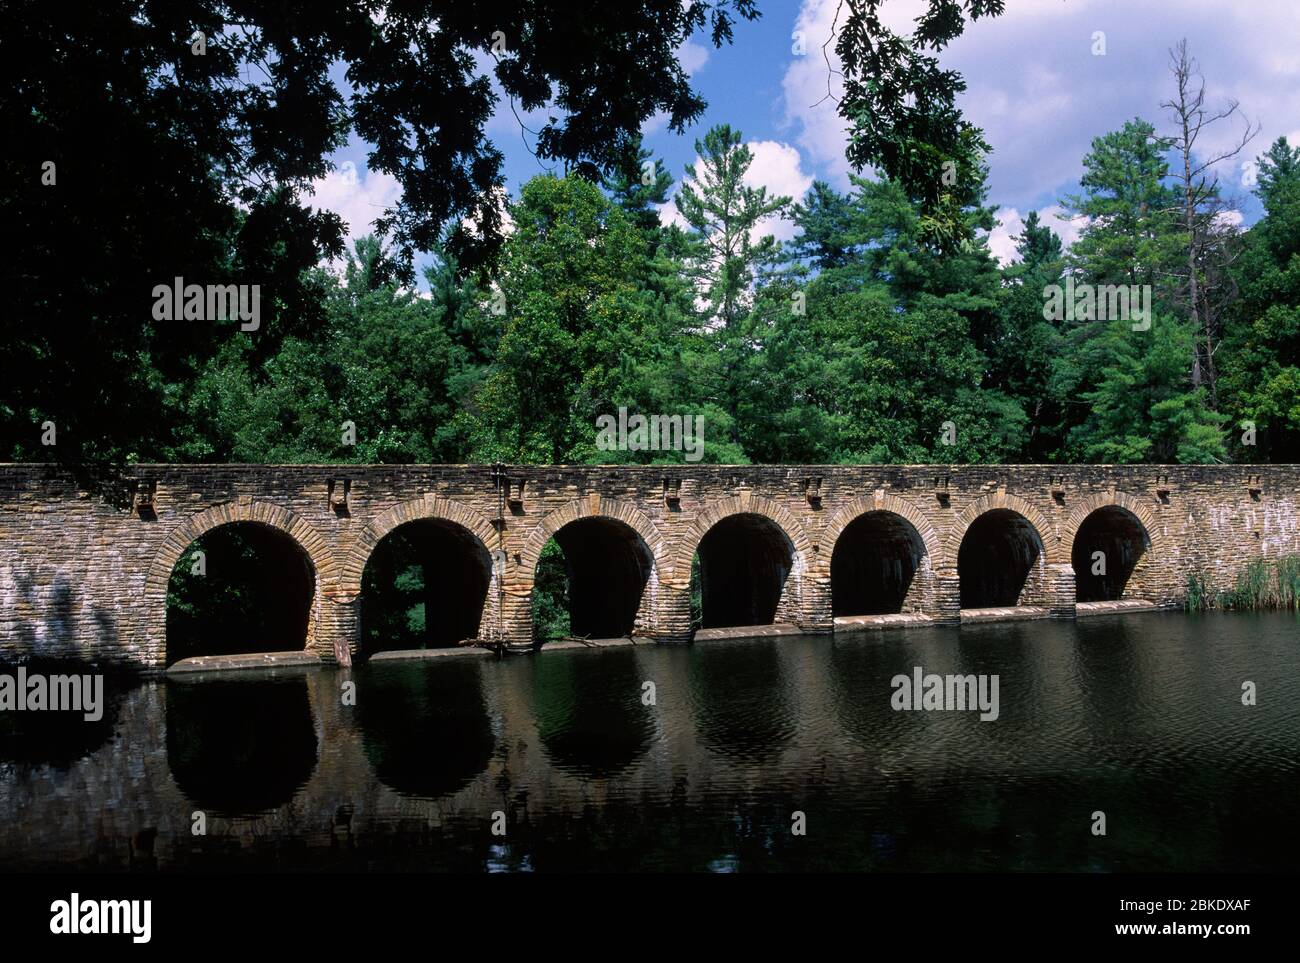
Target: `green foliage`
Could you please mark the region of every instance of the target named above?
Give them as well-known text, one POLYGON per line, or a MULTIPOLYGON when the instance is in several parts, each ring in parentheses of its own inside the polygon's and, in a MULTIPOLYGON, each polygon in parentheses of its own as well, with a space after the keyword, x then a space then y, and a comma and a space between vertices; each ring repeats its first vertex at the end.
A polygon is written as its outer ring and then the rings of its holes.
MULTIPOLYGON (((1297 279, 1300 153, 1279 140, 1263 160, 1259 191, 1267 216, 1243 237, 1233 279, 1241 291, 1220 350, 1222 411, 1189 378, 1194 334, 1167 279, 1176 275, 1181 240, 1162 150, 1149 124, 1136 119, 1096 140, 1084 163, 1083 191, 1068 203, 1089 224, 1067 256, 1056 233, 1031 213, 1016 241, 1019 260, 999 267, 982 241, 943 252, 928 241, 924 209, 898 181, 855 178, 847 195, 819 182, 795 205, 743 184, 751 158, 739 133, 723 125, 708 131, 677 200, 690 230, 658 222, 673 179, 633 140, 602 184, 577 176, 532 178, 510 206, 514 225, 493 283, 468 276, 453 253, 439 247, 424 296, 403 288, 387 272, 388 253, 373 236, 358 240, 337 274, 312 265, 296 279, 311 316, 268 340, 230 337, 174 365, 162 356, 136 351, 140 390, 160 400, 149 448, 165 461, 679 463, 683 451, 604 451, 597 446, 596 418, 619 411, 703 417, 705 463, 1102 461, 1212 462, 1226 460, 1238 419, 1258 421, 1260 449, 1231 448, 1234 457, 1267 458, 1292 452, 1300 429, 1300 283, 1297 279), (1138 330, 1127 320, 1044 317, 1045 293, 1066 282, 1152 285, 1150 328, 1138 330), (752 236, 760 220, 788 212, 799 232, 786 246, 752 236), (356 444, 345 443, 344 423, 356 424, 356 444)), ((973 234, 994 227, 980 167, 966 184, 960 216, 973 234)), ((405 599, 393 598, 391 634, 418 632, 422 601, 413 582, 405 599)), ((6 360, 30 366, 46 349, 36 339, 5 344, 6 360)), ((9 449, 19 459, 44 455, 30 438, 9 449)), ((109 360, 107 379, 122 377, 109 360)))
POLYGON ((191 390, 178 402, 189 412, 188 429, 168 458, 183 461, 227 460, 284 463, 343 462, 453 462, 460 451, 456 393, 475 361, 463 342, 467 336, 461 316, 470 309, 441 289, 429 300, 399 289, 393 281, 381 281, 375 270, 383 254, 374 238, 359 240, 339 284, 319 275, 317 281, 324 289, 324 328, 316 338, 288 338, 275 355, 261 363, 247 341, 232 338, 199 373, 191 390), (344 444, 344 422, 356 424, 356 445, 344 444))
POLYGON ((1107 463, 1156 462, 1204 463, 1224 460, 1225 449, 1222 429, 1225 418, 1209 410, 1203 389, 1192 390, 1184 383, 1193 335, 1186 324, 1160 315, 1152 320, 1150 332, 1134 332, 1128 320, 1109 321, 1090 344, 1087 360, 1095 388, 1081 393, 1088 410, 1082 423, 1071 430, 1068 444, 1079 460, 1107 463))
POLYGON ((550 539, 543 548, 537 564, 532 601, 532 616, 535 640, 542 641, 564 638, 570 636, 569 596, 567 562, 562 550, 554 539, 550 539))
MULTIPOLYGON (((377 15, 377 4, 345 0, 294 0, 262 5, 193 0, 182 8, 140 0, 72 5, 16 0, 0 8, 0 34, 13 52, 0 67, 0 108, 8 148, 0 159, 3 222, 20 240, 9 260, 11 302, 0 324, 0 446, 8 457, 106 463, 174 457, 196 445, 175 436, 189 426, 188 394, 195 379, 235 339, 252 342, 248 364, 260 369, 292 338, 316 342, 324 324, 311 266, 342 253, 345 227, 336 213, 312 209, 311 184, 331 171, 330 155, 354 136, 368 146, 367 169, 394 178, 401 189, 391 209, 375 211, 375 227, 393 253, 376 266, 410 286, 415 253, 443 248, 461 272, 491 269, 503 241, 502 156, 485 129, 505 99, 525 112, 549 105, 549 118, 530 146, 536 154, 591 177, 616 167, 646 120, 659 113, 680 133, 706 108, 677 59, 680 47, 701 31, 716 46, 731 42, 735 24, 759 16, 752 0, 500 3, 411 0, 377 15), (188 283, 261 285, 261 328, 251 335, 237 333, 234 323, 155 321, 151 313, 153 287, 180 276, 188 283), (59 427, 58 446, 41 448, 38 426, 48 418, 59 427), (42 182, 46 162, 56 163, 54 187, 42 182), (203 33, 203 56, 194 55, 195 30, 203 33)), ((290 449, 333 450, 311 425, 289 425, 290 449)), ((412 438, 376 442, 370 457, 412 450, 412 438)), ((232 374, 218 393, 260 386, 260 374, 246 384, 232 374)), ((268 437, 256 430, 239 443, 245 448, 268 437)), ((322 378, 296 370, 281 377, 322 378)))
POLYGON ((1246 461, 1300 461, 1300 147, 1292 148, 1281 137, 1261 159, 1256 192, 1265 207, 1266 214, 1248 233, 1234 275, 1243 293, 1233 322, 1224 339, 1221 385, 1226 408, 1233 413, 1234 421, 1252 420, 1258 426, 1256 446, 1236 445, 1233 452, 1246 461))
POLYGON ((1084 161, 1083 194, 1067 197, 1070 213, 1089 220, 1066 262, 1077 284, 1124 286, 1140 298, 1146 288, 1151 317, 1091 318, 1063 322, 1051 367, 1049 390, 1064 403, 1062 453, 1068 460, 1111 462, 1218 462, 1227 456, 1223 432, 1227 419, 1213 410, 1206 392, 1190 383, 1195 338, 1188 319, 1178 315, 1170 283, 1181 256, 1176 191, 1169 183, 1163 145, 1150 124, 1139 119, 1127 122, 1121 130, 1096 138, 1084 161))
POLYGON ((1203 572, 1189 574, 1186 601, 1188 611, 1203 611, 1216 608, 1241 611, 1294 610, 1300 609, 1300 555, 1291 554, 1272 559, 1252 559, 1238 576, 1231 589, 1215 593, 1203 572))
POLYGON ((384 538, 364 569, 361 596, 361 629, 360 650, 368 653, 384 648, 405 648, 422 647, 427 643, 425 603, 426 576, 423 566, 424 558, 419 541, 401 527, 384 538))
POLYGON ((723 124, 712 128, 694 144, 701 161, 686 168, 687 177, 674 202, 692 231, 687 270, 709 306, 702 319, 705 323, 718 322, 731 329, 740 321, 748 303, 757 272, 774 263, 779 248, 771 234, 755 239, 753 230, 763 219, 784 213, 791 199, 787 197, 768 197, 765 187, 748 187, 743 181, 753 159, 740 131, 723 124))
POLYGON ((859 171, 867 164, 878 166, 916 204, 921 237, 926 245, 948 252, 959 250, 976 236, 965 212, 975 200, 982 180, 981 164, 989 149, 981 130, 963 119, 954 101, 967 88, 959 73, 941 69, 934 54, 963 32, 966 18, 996 17, 1004 11, 1004 0, 931 0, 917 19, 911 36, 900 36, 883 25, 878 11, 884 0, 861 0, 848 5, 835 48, 842 65, 844 88, 838 111, 851 125, 847 158, 859 171))
POLYGON ((307 556, 288 536, 269 527, 253 523, 235 523, 213 529, 188 546, 169 578, 167 605, 167 653, 169 662, 197 654, 212 655, 301 648, 305 645, 308 610, 314 593, 314 574, 307 556), (202 571, 195 572, 199 552, 203 553, 202 571))
POLYGON ((1167 294, 1162 277, 1179 263, 1183 241, 1178 223, 1179 192, 1169 181, 1169 170, 1163 143, 1151 124, 1139 118, 1126 122, 1120 130, 1095 138, 1084 160, 1083 193, 1064 198, 1069 215, 1088 219, 1089 223, 1071 249, 1070 264, 1084 279, 1099 283, 1151 284, 1161 287, 1158 293, 1167 294))
POLYGON ((595 417, 624 405, 640 408, 644 397, 642 373, 649 369, 668 336, 653 298, 636 286, 645 258, 641 236, 625 214, 593 185, 581 179, 540 176, 528 182, 512 212, 516 226, 505 254, 499 292, 506 313, 503 332, 492 368, 474 402, 479 414, 471 448, 477 461, 593 462, 601 460, 595 441, 595 417))
POLYGON ((1028 214, 1013 264, 998 266, 981 235, 995 227, 986 189, 988 144, 954 106, 965 84, 937 58, 969 21, 1002 14, 1002 0, 928 0, 907 38, 882 25, 879 0, 846 4, 838 41, 851 163, 882 176, 853 178, 847 195, 820 181, 797 200, 745 183, 753 160, 740 132, 723 123, 705 132, 681 187, 640 142, 641 123, 659 111, 679 133, 704 110, 675 54, 695 31, 729 43, 736 23, 759 15, 752 0, 515 6, 414 2, 378 24, 364 5, 341 2, 237 11, 200 0, 181 26, 138 1, 73 12, 23 0, 0 15, 6 41, 33 56, 8 60, 2 110, 14 134, 1 208, 22 242, 12 264, 16 302, 0 324, 0 442, 8 459, 62 458, 83 466, 138 460, 316 462, 680 462, 684 452, 600 451, 594 420, 619 410, 704 417, 704 462, 1280 460, 1300 457, 1300 151, 1279 139, 1261 160, 1257 192, 1266 215, 1240 238, 1224 236, 1230 269, 1196 271, 1223 337, 1192 330, 1184 295, 1188 244, 1164 140, 1140 117, 1093 140, 1078 195, 1063 200, 1088 225, 1067 255, 1050 227, 1028 214), (310 207, 310 185, 329 171, 328 155, 354 134, 370 145, 369 170, 397 178, 402 200, 378 216, 377 233, 343 252, 343 223, 310 207), (196 283, 261 284, 262 328, 246 335, 232 323, 155 322, 150 291, 179 276, 196 283), (568 174, 533 178, 508 205, 514 230, 505 231, 500 155, 483 130, 502 92, 520 109, 553 108, 532 146, 568 174), (1044 290, 1065 281, 1152 286, 1152 326, 1136 332, 1121 321, 1044 318, 1044 290), (433 252, 426 297, 411 290, 414 252, 433 252), (1218 376, 1203 392, 1194 365, 1213 347, 1218 376), (759 226, 784 215, 797 231, 783 246, 759 226), (57 190, 33 176, 46 158, 59 158, 57 190), (659 210, 674 198, 686 228, 661 225, 659 210), (41 446, 38 426, 53 419, 60 445, 41 446), (206 33, 206 56, 189 53, 193 28, 206 33), (1257 445, 1240 444, 1244 421, 1257 424, 1257 445), (319 264, 344 257, 339 275, 319 264))
POLYGON ((1184 606, 1186 611, 1193 612, 1207 611, 1214 606, 1214 593, 1207 576, 1204 572, 1194 571, 1188 573, 1184 599, 1184 606))

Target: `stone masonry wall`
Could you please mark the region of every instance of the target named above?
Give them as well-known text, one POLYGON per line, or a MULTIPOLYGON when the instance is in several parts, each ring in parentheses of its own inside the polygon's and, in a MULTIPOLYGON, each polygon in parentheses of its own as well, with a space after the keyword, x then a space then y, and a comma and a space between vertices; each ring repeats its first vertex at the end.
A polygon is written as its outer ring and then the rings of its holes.
POLYGON ((355 650, 362 570, 382 537, 409 520, 440 517, 474 534, 496 561, 479 635, 521 641, 531 637, 530 598, 537 559, 548 539, 567 523, 594 515, 615 519, 641 536, 655 563, 636 619, 637 631, 666 641, 688 638, 690 561, 700 540, 717 521, 739 512, 763 515, 785 531, 793 557, 776 618, 814 632, 831 630, 830 560, 839 532, 866 511, 892 511, 912 524, 926 548, 914 603, 940 622, 959 619, 958 551, 967 528, 988 510, 1009 509, 1028 519, 1044 545, 1019 603, 1049 607, 1056 616, 1072 616, 1076 592, 1070 551, 1077 528, 1096 509, 1115 505, 1137 516, 1151 541, 1124 595, 1173 606, 1181 601, 1189 571, 1205 571, 1216 585, 1228 586, 1249 559, 1299 552, 1300 466, 506 466, 499 486, 492 466, 347 466, 139 465, 130 469, 145 504, 120 509, 82 490, 65 470, 45 465, 0 465, 0 658, 69 657, 155 668, 166 665, 165 602, 167 580, 188 545, 203 532, 233 521, 258 521, 289 533, 312 559, 317 581, 307 645, 329 661, 355 650))

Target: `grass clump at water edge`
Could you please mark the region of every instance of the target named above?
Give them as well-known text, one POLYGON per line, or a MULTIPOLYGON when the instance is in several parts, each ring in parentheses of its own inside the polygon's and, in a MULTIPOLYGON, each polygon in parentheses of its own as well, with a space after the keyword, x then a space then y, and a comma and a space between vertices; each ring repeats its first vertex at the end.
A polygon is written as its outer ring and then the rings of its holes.
POLYGON ((1300 555, 1292 554, 1273 559, 1255 559, 1239 574, 1233 587, 1223 591, 1215 591, 1208 576, 1202 571, 1189 572, 1186 590, 1185 607, 1187 611, 1204 611, 1215 609, 1247 611, 1288 610, 1300 610, 1300 555))

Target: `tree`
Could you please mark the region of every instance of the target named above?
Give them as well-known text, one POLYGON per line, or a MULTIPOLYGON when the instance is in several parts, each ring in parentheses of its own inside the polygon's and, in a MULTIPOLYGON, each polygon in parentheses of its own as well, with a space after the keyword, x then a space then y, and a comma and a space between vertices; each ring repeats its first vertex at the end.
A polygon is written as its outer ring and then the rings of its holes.
POLYGON ((706 320, 716 320, 733 329, 750 303, 750 292, 757 271, 774 263, 779 250, 774 236, 753 237, 758 223, 767 217, 783 214, 792 199, 782 196, 768 198, 766 187, 745 186, 744 179, 754 155, 742 142, 742 133, 725 124, 712 127, 702 140, 694 142, 700 162, 686 167, 687 177, 675 199, 676 206, 691 229, 696 247, 689 271, 709 305, 706 320))
POLYGON ((1158 462, 1202 463, 1223 461, 1226 453, 1223 437, 1224 419, 1209 408, 1203 387, 1189 390, 1186 384, 1186 361, 1193 335, 1190 325, 1181 319, 1157 315, 1152 321, 1149 336, 1138 341, 1127 319, 1106 322, 1091 347, 1091 361, 1101 369, 1088 380, 1097 386, 1080 394, 1089 414, 1071 432, 1069 458, 1107 463, 1158 462))
POLYGON ((971 194, 983 181, 980 170, 989 148, 980 129, 963 119, 954 101, 966 86, 958 72, 940 69, 935 55, 964 30, 965 18, 998 17, 1004 10, 1004 0, 931 0, 918 18, 912 35, 903 38, 883 25, 878 12, 884 0, 847 0, 848 14, 834 46, 842 67, 843 91, 838 112, 851 124, 846 158, 859 170, 870 163, 879 167, 917 204, 924 243, 950 252, 975 236, 969 219, 962 213, 971 203, 971 194))
POLYGON ((804 200, 791 207, 791 219, 801 232, 789 246, 789 253, 792 258, 804 261, 817 270, 832 270, 846 268, 858 252, 860 228, 855 222, 855 207, 850 198, 837 192, 826 182, 818 180, 814 182, 804 200))
POLYGON ((1130 300, 1130 315, 1113 317, 1094 310, 1062 325, 1062 345, 1053 360, 1051 391, 1068 406, 1066 458, 1100 461, 1214 461, 1223 459, 1222 419, 1211 410, 1205 389, 1190 385, 1193 327, 1173 310, 1175 288, 1167 279, 1175 276, 1184 243, 1179 231, 1179 194, 1169 183, 1162 142, 1149 123, 1135 118, 1118 131, 1096 138, 1084 161, 1083 194, 1065 198, 1070 212, 1088 220, 1069 257, 1072 278, 1080 284, 1124 286, 1146 306, 1146 318, 1138 319, 1130 300))
POLYGON ((603 186, 636 227, 657 241, 661 225, 657 205, 665 204, 674 180, 664 164, 654 157, 652 152, 644 148, 639 134, 629 145, 619 163, 603 180, 603 186))
POLYGON ((1065 408, 1051 389, 1053 361, 1062 343, 1063 323, 1043 318, 1043 289, 1061 282, 1064 263, 1061 238, 1032 211, 1025 218, 1022 231, 1015 239, 1017 259, 1002 269, 1002 291, 998 308, 998 335, 988 347, 992 371, 1009 395, 1019 400, 1028 418, 1028 435, 1020 451, 1032 462, 1051 461, 1061 449, 1065 408))
POLYGON ((1241 291, 1241 299, 1233 306, 1232 321, 1225 333, 1222 383, 1225 408, 1234 412, 1235 427, 1242 428, 1241 421, 1255 422, 1257 433, 1254 446, 1239 444, 1246 431, 1234 432, 1237 453, 1251 461, 1300 461, 1300 147, 1292 148, 1285 138, 1279 138, 1260 159, 1256 192, 1264 206, 1266 215, 1247 232, 1241 257, 1233 267, 1233 276, 1241 291))
POLYGON ((1163 142, 1174 149, 1181 165, 1176 174, 1181 192, 1181 217, 1185 249, 1185 262, 1183 298, 1193 332, 1191 381, 1194 387, 1206 384, 1211 405, 1217 401, 1215 358, 1224 303, 1214 296, 1215 286, 1205 284, 1205 274, 1223 276, 1236 248, 1234 232, 1224 224, 1223 216, 1228 209, 1220 196, 1215 166, 1238 155, 1260 130, 1247 121, 1245 131, 1232 148, 1204 157, 1196 155, 1196 145, 1204 130, 1239 113, 1239 104, 1231 99, 1224 108, 1212 114, 1205 108, 1205 87, 1184 38, 1170 53, 1170 69, 1176 81, 1176 97, 1160 105, 1174 115, 1176 131, 1163 142))
POLYGON ((1180 261, 1180 239, 1177 234, 1179 195, 1167 182, 1169 169, 1162 142, 1149 122, 1136 118, 1125 123, 1121 129, 1093 139, 1090 152, 1084 157, 1083 193, 1064 197, 1063 205, 1071 219, 1081 219, 1088 225, 1072 246, 1069 263, 1085 280, 1099 282, 1158 286, 1156 293, 1167 300, 1171 290, 1166 278, 1180 261))
POLYGON ((1016 236, 1016 247, 1019 263, 1025 271, 1034 271, 1062 260, 1063 252, 1061 239, 1049 226, 1040 223, 1040 219, 1037 211, 1030 211, 1023 222, 1021 234, 1016 236))
POLYGON ((357 241, 342 278, 336 283, 320 272, 320 283, 327 284, 325 329, 315 338, 287 338, 275 356, 258 365, 244 342, 233 341, 203 368, 185 399, 187 432, 168 458, 183 461, 412 463, 463 461, 463 440, 457 433, 455 388, 458 374, 471 362, 453 341, 454 318, 446 303, 399 289, 376 270, 384 254, 377 239, 368 236, 357 241), (344 443, 344 421, 355 424, 356 444, 344 443))
POLYGON ((972 341, 967 319, 935 300, 900 311, 882 289, 843 291, 819 278, 809 286, 807 316, 798 319, 777 313, 772 334, 766 339, 750 404, 743 410, 747 450, 760 462, 806 461, 888 463, 995 461, 1018 449, 1025 432, 1025 414, 1001 392, 978 389, 987 363, 972 341), (951 422, 955 437, 945 432, 945 422, 951 422))
POLYGON ((497 302, 504 308, 504 330, 492 369, 474 402, 480 411, 473 452, 475 459, 550 463, 608 461, 611 455, 596 448, 595 418, 625 405, 638 408, 645 394, 645 371, 668 334, 658 326, 652 302, 636 285, 644 252, 641 235, 621 210, 595 186, 582 178, 539 175, 526 183, 512 212, 516 227, 506 246, 497 302))
MULTIPOLYGON (((896 182, 853 178, 855 192, 845 199, 816 186, 794 212, 802 231, 789 245, 790 252, 807 255, 818 272, 810 279, 795 271, 780 275, 759 290, 750 321, 759 349, 743 381, 740 425, 747 452, 758 461, 890 461, 901 460, 984 461, 1013 456, 1023 445, 1027 418, 1018 401, 1005 391, 1004 378, 987 353, 1000 345, 996 314, 1001 298, 999 273, 984 244, 971 243, 944 257, 924 242, 920 208, 896 182), (804 314, 790 310, 794 293, 805 298, 804 314)), ((992 227, 991 213, 974 205, 963 216, 992 227)))
POLYGON ((661 111, 680 132, 705 109, 676 56, 681 43, 704 29, 716 46, 731 41, 734 24, 758 16, 753 0, 598 2, 542 2, 293 0, 272 4, 195 0, 182 8, 139 0, 74 6, 17 0, 0 8, 0 31, 7 48, 24 52, 0 61, 0 109, 9 148, 0 159, 5 224, 22 243, 5 265, 13 302, 0 330, 6 376, 0 388, 0 442, 9 456, 109 461, 156 457, 172 443, 195 374, 236 338, 250 343, 252 364, 274 357, 285 338, 315 336, 324 321, 317 288, 303 281, 322 258, 341 256, 345 228, 337 216, 311 208, 311 183, 330 172, 329 156, 353 134, 369 145, 368 170, 396 178, 402 198, 375 222, 389 252, 378 270, 414 282, 413 253, 443 246, 461 272, 489 267, 502 242, 500 153, 484 132, 496 110, 551 108, 531 147, 540 158, 592 173, 611 168, 645 120, 661 111), (259 285, 262 299, 261 330, 242 335, 231 322, 158 322, 150 315, 152 289, 177 277, 190 283, 259 285), (58 425, 58 446, 44 449, 35 440, 45 419, 58 425))

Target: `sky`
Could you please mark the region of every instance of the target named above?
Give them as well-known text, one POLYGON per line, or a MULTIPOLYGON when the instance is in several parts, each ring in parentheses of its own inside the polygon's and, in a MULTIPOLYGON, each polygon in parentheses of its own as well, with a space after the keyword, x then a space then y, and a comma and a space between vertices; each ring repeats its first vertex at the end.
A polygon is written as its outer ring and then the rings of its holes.
MULTIPOLYGON (((1078 224, 1059 218, 1062 197, 1076 191, 1090 141, 1139 116, 1168 131, 1170 114, 1159 105, 1173 94, 1168 49, 1184 37, 1204 79, 1208 108, 1217 109, 1236 99, 1246 119, 1262 128, 1241 155, 1217 168, 1223 189, 1240 200, 1245 226, 1260 217, 1260 206, 1251 193, 1250 162, 1282 135, 1300 145, 1300 0, 1007 0, 1004 15, 972 24, 940 56, 942 66, 961 72, 968 87, 958 102, 965 117, 983 129, 990 146, 989 203, 997 207, 1000 224, 989 236, 990 249, 1004 262, 1010 259, 1025 216, 1033 209, 1069 243, 1078 235, 1078 224)), ((679 48, 679 59, 709 107, 684 136, 669 132, 663 118, 652 118, 642 127, 646 144, 680 183, 686 166, 696 159, 695 141, 717 122, 740 129, 754 157, 747 181, 799 200, 816 178, 847 191, 850 169, 844 157, 845 127, 827 93, 828 70, 822 46, 833 34, 839 0, 759 0, 761 20, 736 24, 734 43, 716 50, 702 33, 679 48)), ((356 237, 401 193, 393 178, 366 170, 366 144, 355 139, 333 157, 338 168, 317 184, 314 205, 338 211, 356 237)), ((526 147, 532 140, 503 100, 486 131, 505 155, 507 190, 515 197, 523 182, 547 169, 526 147)), ((885 0, 881 14, 890 28, 907 33, 926 0, 885 0)), ((1235 117, 1207 129, 1201 137, 1207 154, 1233 146, 1247 120, 1235 117)), ((773 218, 763 227, 783 240, 793 235, 793 224, 773 218)), ((671 202, 661 213, 666 220, 680 218, 671 202)), ((540 126, 521 114, 527 127, 540 126)))

